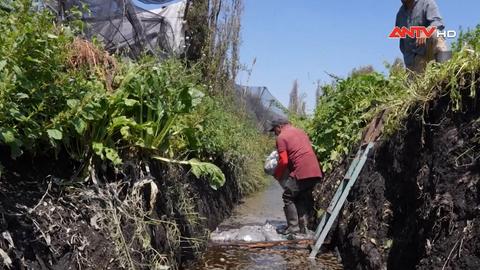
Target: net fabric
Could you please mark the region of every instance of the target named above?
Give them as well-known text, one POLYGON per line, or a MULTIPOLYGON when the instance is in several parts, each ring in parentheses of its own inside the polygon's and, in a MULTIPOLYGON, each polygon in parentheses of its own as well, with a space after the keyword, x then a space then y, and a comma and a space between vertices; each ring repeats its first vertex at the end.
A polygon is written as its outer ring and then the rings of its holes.
POLYGON ((257 123, 258 128, 263 131, 268 131, 270 127, 270 122, 274 119, 280 117, 286 117, 286 113, 287 109, 271 94, 267 87, 254 87, 237 85, 237 95, 240 101, 239 101, 251 115, 257 123))
MULTIPOLYGON (((82 19, 87 25, 86 34, 88 38, 96 37, 103 42, 106 50, 112 53, 120 53, 135 58, 139 57, 146 51, 157 56, 161 59, 183 54, 185 50, 185 12, 189 0, 136 0, 137 2, 129 0, 37 0, 44 3, 46 7, 53 9, 61 20, 69 20, 68 11, 74 9, 82 11, 82 19), (146 10, 147 4, 156 4, 149 6, 146 10)), ((280 116, 285 116, 286 109, 269 91, 266 87, 253 87, 237 85, 237 96, 239 100, 239 104, 243 104, 247 112, 255 119, 260 130, 267 131, 271 120, 280 116)))
POLYGON ((184 18, 187 0, 175 1, 141 1, 147 3, 163 4, 162 6, 154 9, 146 9, 136 5, 130 0, 61 0, 59 1, 47 1, 48 7, 55 10, 61 19, 70 19, 63 14, 67 14, 69 10, 76 9, 82 12, 82 19, 86 24, 86 32, 87 38, 97 37, 105 45, 105 49, 112 53, 122 53, 134 58, 138 57, 145 52, 164 58, 171 56, 176 56, 183 53, 185 45, 185 27, 184 18))

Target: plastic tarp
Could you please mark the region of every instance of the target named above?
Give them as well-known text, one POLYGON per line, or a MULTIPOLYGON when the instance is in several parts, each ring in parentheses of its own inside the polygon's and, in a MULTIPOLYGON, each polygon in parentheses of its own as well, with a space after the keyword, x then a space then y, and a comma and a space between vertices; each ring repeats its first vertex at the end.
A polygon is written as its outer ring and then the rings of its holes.
POLYGON ((147 29, 155 29, 160 31, 161 35, 157 35, 155 31, 147 31, 147 39, 149 36, 152 44, 158 44, 172 54, 179 54, 184 51, 185 43, 185 24, 184 17, 187 1, 185 0, 161 8, 145 11, 138 14, 139 19, 144 23, 147 29), (162 18, 162 23, 159 22, 158 17, 162 18))
MULTIPOLYGON (((278 165, 278 161, 279 157, 278 152, 275 150, 266 158, 264 166, 264 172, 268 175, 269 175, 273 176, 278 165)), ((285 189, 286 182, 288 179, 290 172, 288 168, 286 168, 283 175, 278 181, 281 187, 285 189)))
POLYGON ((68 19, 68 10, 74 8, 82 11, 82 20, 87 23, 86 33, 88 38, 98 37, 98 39, 104 43, 107 50, 114 53, 124 53, 130 56, 136 57, 146 51, 162 58, 170 56, 175 56, 184 52, 185 42, 185 28, 184 17, 187 4, 187 0, 173 1, 150 1, 157 3, 166 4, 162 7, 150 10, 147 10, 135 5, 131 0, 61 0, 59 1, 48 1, 49 7, 53 7, 57 12, 61 19, 68 19))

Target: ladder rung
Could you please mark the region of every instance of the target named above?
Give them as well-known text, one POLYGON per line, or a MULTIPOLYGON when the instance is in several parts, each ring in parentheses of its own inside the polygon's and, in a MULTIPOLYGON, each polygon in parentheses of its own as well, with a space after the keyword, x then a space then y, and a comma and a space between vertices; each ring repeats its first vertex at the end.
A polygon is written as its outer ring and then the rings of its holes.
POLYGON ((316 255, 320 249, 325 239, 347 198, 349 192, 351 188, 355 183, 367 159, 369 151, 373 148, 374 144, 375 143, 371 142, 367 146, 364 151, 363 149, 359 150, 355 159, 351 164, 346 175, 337 190, 332 201, 331 202, 329 208, 325 211, 328 213, 328 217, 325 215, 322 219, 321 224, 317 228, 315 236, 315 243, 309 256, 310 259, 314 259, 316 255))

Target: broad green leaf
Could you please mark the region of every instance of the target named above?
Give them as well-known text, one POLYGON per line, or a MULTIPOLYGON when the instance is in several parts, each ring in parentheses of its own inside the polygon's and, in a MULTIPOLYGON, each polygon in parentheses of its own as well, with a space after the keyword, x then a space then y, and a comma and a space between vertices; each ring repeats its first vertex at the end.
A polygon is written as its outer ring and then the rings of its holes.
POLYGON ((95 115, 92 113, 88 111, 85 111, 81 113, 81 114, 84 119, 92 121, 95 120, 95 115))
POLYGON ((0 140, 2 141, 10 147, 12 160, 13 159, 15 159, 23 154, 21 147, 23 145, 22 141, 21 141, 15 137, 14 131, 11 129, 1 129, 0 127, 0 140))
POLYGON ((92 146, 94 153, 98 156, 103 160, 107 159, 111 161, 114 165, 118 165, 122 163, 122 161, 118 154, 118 153, 115 149, 107 147, 102 143, 100 142, 94 142, 93 141, 92 146))
POLYGON ((24 93, 23 93, 18 93, 15 95, 17 99, 26 99, 30 97, 26 94, 24 93))
POLYGON ((51 34, 47 34, 47 37, 51 39, 58 39, 58 36, 51 34))
POLYGON ((340 159, 340 154, 335 150, 333 151, 332 151, 330 155, 331 155, 330 159, 332 160, 330 161, 338 161, 339 157, 340 159))
POLYGON ((79 100, 75 99, 68 99, 67 102, 67 106, 72 109, 73 109, 78 107, 80 103, 79 100))
POLYGON ((119 156, 117 151, 111 148, 105 147, 104 150, 105 150, 105 154, 106 158, 110 160, 114 165, 118 165, 122 163, 122 161, 120 157, 119 156))
POLYGON ((224 185, 226 180, 225 176, 219 167, 211 163, 201 162, 195 159, 192 159, 187 162, 191 165, 191 170, 194 175, 198 178, 204 177, 208 179, 212 189, 216 190, 224 185))
POLYGON ((21 120, 23 117, 23 116, 17 108, 11 108, 9 111, 10 115, 17 120, 21 120))
POLYGON ((0 60, 0 71, 3 70, 4 67, 6 66, 7 62, 6 60, 2 60, 1 62, 0 60))
POLYGON ((92 144, 92 148, 95 154, 101 158, 103 161, 104 157, 104 153, 103 155, 104 150, 104 146, 103 143, 97 142, 93 142, 92 144))
POLYGON ((140 138, 137 138, 137 142, 136 140, 135 145, 139 147, 144 148, 146 147, 144 139, 140 138))
POLYGON ((87 123, 82 119, 78 117, 73 120, 73 124, 76 131, 79 135, 82 135, 86 129, 87 125, 87 123))
POLYGON ((112 125, 113 127, 126 126, 136 126, 137 124, 137 122, 135 120, 127 118, 126 116, 119 116, 121 117, 116 117, 112 119, 112 125))
POLYGON ((130 107, 135 105, 139 103, 137 100, 131 99, 125 99, 124 102, 125 105, 130 107))
POLYGON ((149 135, 153 135, 154 133, 153 128, 149 126, 150 127, 148 127, 145 129, 147 134, 149 135))
POLYGON ((121 128, 120 131, 121 134, 124 139, 128 139, 131 135, 130 131, 130 127, 129 126, 125 126, 121 128))
POLYGON ((179 161, 157 156, 154 156, 153 158, 164 162, 180 164, 185 165, 191 165, 191 172, 198 178, 204 178, 208 180, 211 188, 216 190, 224 185, 226 180, 225 176, 221 169, 212 163, 202 162, 196 159, 192 159, 187 161, 179 161))
POLYGON ((190 94, 192 98, 192 106, 195 107, 199 105, 202 101, 202 100, 205 95, 204 93, 196 89, 192 88, 189 91, 190 94))
POLYGON ((49 129, 48 128, 47 133, 49 137, 50 138, 56 140, 62 140, 63 136, 62 132, 60 130, 56 129, 49 129))
POLYGON ((39 60, 31 57, 29 56, 27 56, 26 59, 27 60, 34 63, 41 64, 42 64, 42 61, 39 60))
POLYGON ((14 133, 10 130, 5 130, 0 132, 0 139, 5 142, 3 143, 9 144, 14 143, 16 139, 14 133))

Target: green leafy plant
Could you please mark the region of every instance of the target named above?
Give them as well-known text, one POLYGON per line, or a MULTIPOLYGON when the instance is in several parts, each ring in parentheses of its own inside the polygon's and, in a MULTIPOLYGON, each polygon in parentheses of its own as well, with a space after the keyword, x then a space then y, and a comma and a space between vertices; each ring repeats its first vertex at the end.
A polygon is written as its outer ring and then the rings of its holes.
POLYGON ((359 74, 345 79, 338 79, 335 83, 323 87, 324 95, 320 97, 319 102, 309 128, 314 148, 318 154, 323 166, 328 172, 342 157, 350 152, 353 145, 357 143, 361 136, 362 130, 375 115, 381 110, 393 106, 399 102, 406 93, 399 82, 395 78, 387 79, 382 75, 378 73, 359 74))
POLYGON ((224 185, 226 180, 224 175, 220 168, 213 164, 212 163, 202 162, 196 159, 192 159, 187 161, 182 161, 174 160, 156 156, 153 157, 153 158, 164 162, 191 166, 191 172, 198 178, 205 178, 209 180, 210 185, 212 189, 216 190, 224 185))
MULTIPOLYGON (((222 81, 224 96, 204 96, 207 88, 201 75, 203 64, 188 66, 177 60, 168 60, 161 63, 147 56, 137 62, 116 58, 103 51, 100 45, 75 37, 76 29, 81 29, 81 23, 77 28, 53 23, 55 18, 47 11, 34 13, 31 1, 23 0, 12 3, 12 11, 0 10, 1 23, 0 55, 0 143, 10 146, 11 157, 15 158, 25 153, 33 155, 50 151, 56 153, 65 150, 73 160, 85 163, 96 157, 119 167, 129 152, 140 152, 143 157, 154 155, 180 160, 214 160, 224 163, 234 171, 245 193, 256 190, 266 182, 261 165, 269 143, 273 149, 273 143, 259 132, 246 113, 235 108, 235 103, 229 95, 234 92, 233 83, 222 81)), ((204 162, 191 171, 197 174, 215 171, 204 162)), ((226 180, 217 173, 209 175, 218 187, 226 180)))
POLYGON ((270 138, 262 133, 257 129, 253 120, 249 119, 247 114, 237 107, 235 101, 228 97, 206 97, 200 107, 192 114, 181 119, 182 129, 190 132, 184 132, 182 141, 185 147, 183 151, 187 154, 193 154, 202 160, 221 159, 235 172, 235 176, 243 192, 246 194, 253 192, 264 186, 268 183, 268 178, 264 176, 262 164, 269 151, 273 150, 275 146, 274 141, 270 138), (195 133, 195 137, 190 135, 195 133))
POLYGON ((189 70, 179 61, 171 60, 161 63, 146 57, 138 63, 116 60, 92 44, 74 37, 73 31, 68 27, 54 24, 53 16, 47 12, 33 13, 30 1, 20 1, 14 3, 12 12, 0 11, 0 15, 4 23, 0 27, 3 33, 0 39, 0 72, 0 143, 10 146, 12 159, 27 151, 33 154, 50 149, 57 151, 63 146, 75 160, 82 160, 95 155, 116 165, 121 164, 121 150, 133 147, 165 153, 168 148, 169 140, 175 121, 180 115, 191 113, 193 109, 201 103, 203 95, 195 69, 189 70), (105 77, 113 77, 113 81, 108 83, 105 77))
POLYGON ((451 100, 451 111, 461 111, 463 107, 462 102, 467 98, 476 98, 476 94, 479 83, 480 71, 480 26, 468 33, 462 33, 457 43, 453 44, 454 54, 451 60, 442 64, 430 63, 424 74, 413 74, 394 68, 388 78, 379 73, 361 74, 342 79, 337 79, 334 83, 323 88, 324 94, 320 99, 313 118, 310 123, 309 130, 314 146, 326 170, 330 170, 346 155, 352 151, 352 147, 357 144, 366 125, 381 111, 386 111, 385 118, 386 124, 383 135, 388 136, 401 129, 404 119, 412 113, 417 113, 421 116, 428 102, 442 95, 449 95, 451 100), (411 110, 416 107, 416 111, 411 110))

